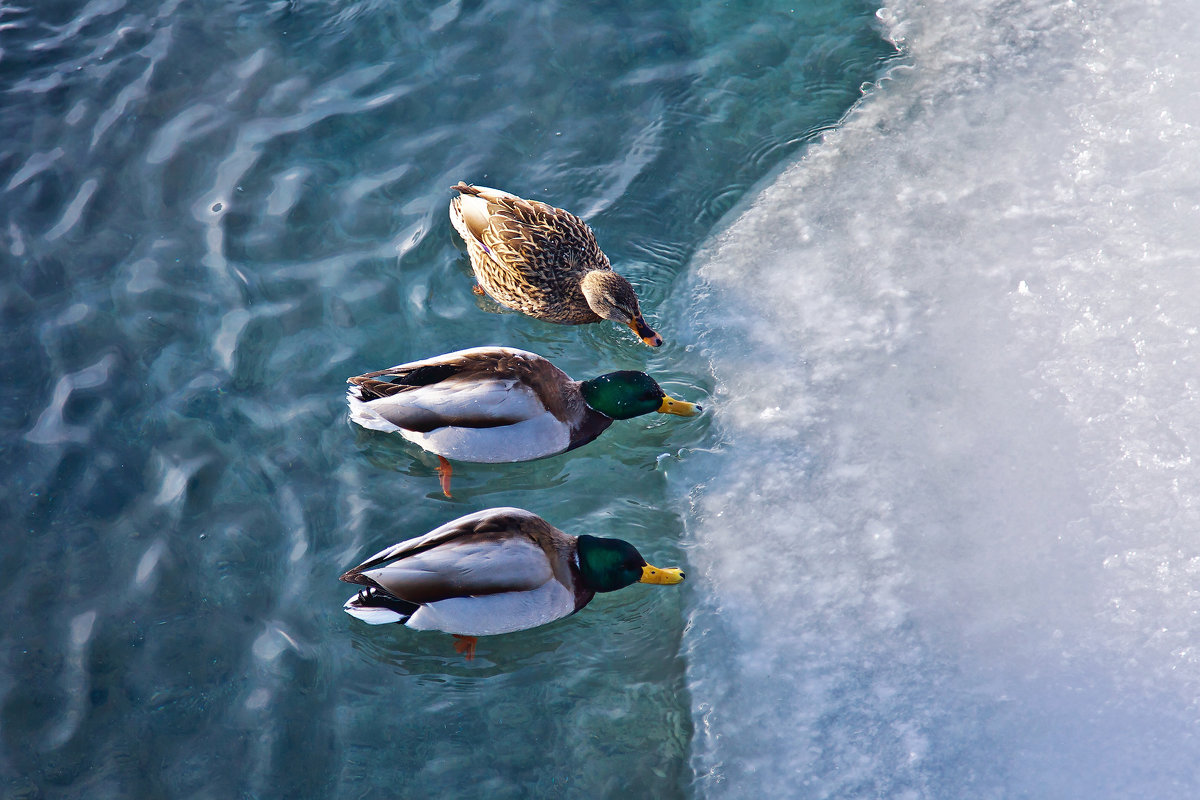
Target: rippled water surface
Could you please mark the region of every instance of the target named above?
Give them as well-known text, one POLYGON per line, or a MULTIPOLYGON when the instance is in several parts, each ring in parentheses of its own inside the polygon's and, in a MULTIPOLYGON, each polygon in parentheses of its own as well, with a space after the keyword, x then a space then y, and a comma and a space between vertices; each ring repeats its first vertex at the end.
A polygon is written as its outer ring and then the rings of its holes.
POLYGON ((570 532, 624 536, 652 561, 689 566, 681 537, 686 490, 667 481, 677 463, 705 458, 714 444, 710 418, 621 422, 591 447, 537 463, 457 467, 453 501, 440 496, 431 456, 346 423, 344 377, 460 347, 501 343, 541 352, 578 378, 617 368, 646 368, 678 395, 699 400, 713 388, 704 360, 689 352, 688 301, 680 297, 690 255, 720 218, 815 132, 836 122, 894 52, 879 36, 871 3, 643 4, 292 2, 192 3, 100 0, 0 7, 0 315, 3 612, 0 654, 0 788, 11 797, 433 797, 612 796, 633 787, 655 798, 689 793, 692 717, 680 652, 685 604, 705 587, 695 581, 679 590, 639 587, 599 598, 579 616, 533 631, 483 640, 472 663, 455 654, 447 636, 360 625, 339 610, 350 590, 336 576, 375 550, 474 509, 509 504, 531 508, 570 532), (557 327, 498 310, 470 293, 469 268, 446 219, 449 186, 464 178, 569 207, 589 220, 616 267, 633 280, 666 346, 652 353, 617 326, 557 327))

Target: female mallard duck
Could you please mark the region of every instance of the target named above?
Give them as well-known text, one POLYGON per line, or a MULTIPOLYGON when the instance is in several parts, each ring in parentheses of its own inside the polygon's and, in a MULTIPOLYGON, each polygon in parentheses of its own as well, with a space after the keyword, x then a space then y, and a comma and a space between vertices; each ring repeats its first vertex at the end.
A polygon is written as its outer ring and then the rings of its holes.
POLYGON ((636 583, 678 584, 685 576, 678 568, 651 567, 632 545, 622 540, 565 534, 535 514, 515 507, 486 509, 451 521, 422 536, 389 547, 342 575, 341 580, 367 587, 345 602, 344 611, 370 624, 400 623, 417 630, 439 630, 459 637, 456 649, 472 659, 477 636, 507 633, 536 627, 573 614, 589 603, 596 593, 614 591, 636 583))
POLYGON ((645 323, 633 288, 626 279, 614 272, 585 221, 566 211, 540 202, 527 200, 502 191, 461 182, 452 188, 460 193, 450 203, 450 219, 467 246, 469 257, 479 286, 501 304, 531 316, 562 324, 583 324, 609 319, 630 327, 646 345, 657 347, 664 340, 645 323))
POLYGON ((450 468, 445 459, 490 463, 526 461, 562 453, 596 439, 615 419, 627 419, 653 412, 691 416, 701 412, 701 406, 669 397, 645 372, 617 371, 585 381, 575 381, 544 358, 531 352, 501 347, 485 347, 463 350, 350 378, 348 401, 352 420, 362 427, 385 432, 395 432, 441 458, 442 485, 447 497, 450 468))

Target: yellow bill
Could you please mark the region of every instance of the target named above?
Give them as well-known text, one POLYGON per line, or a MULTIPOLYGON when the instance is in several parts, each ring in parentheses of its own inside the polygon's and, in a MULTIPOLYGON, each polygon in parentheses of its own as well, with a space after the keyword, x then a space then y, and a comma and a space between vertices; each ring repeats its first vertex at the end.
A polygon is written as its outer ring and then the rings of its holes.
POLYGON ((648 564, 643 567, 640 582, 649 584, 670 585, 677 584, 683 581, 685 576, 682 570, 675 568, 658 568, 648 564))
POLYGON ((696 416, 702 412, 702 406, 668 396, 664 396, 660 406, 657 410, 660 413, 671 414, 685 417, 696 416))

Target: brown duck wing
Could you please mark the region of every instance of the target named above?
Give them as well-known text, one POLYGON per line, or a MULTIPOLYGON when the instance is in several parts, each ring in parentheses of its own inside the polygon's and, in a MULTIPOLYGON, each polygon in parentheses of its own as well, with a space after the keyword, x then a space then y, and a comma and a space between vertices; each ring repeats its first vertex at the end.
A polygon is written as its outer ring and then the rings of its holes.
POLYGON ((564 423, 569 415, 568 407, 578 393, 577 384, 549 361, 534 353, 512 348, 486 347, 469 349, 358 376, 348 379, 362 402, 381 401, 372 405, 380 414, 402 428, 423 432, 446 426, 485 428, 517 423, 547 410, 564 423))
POLYGON ((596 269, 611 269, 608 259, 601 250, 590 227, 580 218, 564 210, 542 203, 513 197, 489 201, 490 223, 481 240, 492 250, 494 257, 508 269, 523 274, 529 283, 547 288, 557 295, 578 294, 578 282, 584 273, 596 269))
POLYGON ((573 547, 574 539, 559 531, 532 513, 514 508, 499 508, 475 513, 450 522, 423 536, 387 548, 343 575, 343 581, 380 588, 391 595, 409 602, 422 604, 453 598, 535 590, 562 571, 560 550, 573 547))
POLYGON ((454 188, 461 193, 451 201, 450 219, 466 243, 475 277, 480 287, 500 304, 538 318, 561 324, 581 324, 597 322, 602 318, 589 306, 579 282, 591 270, 612 270, 591 230, 583 220, 567 211, 540 202, 523 199, 502 191, 460 183, 454 188))
POLYGON ((389 396, 423 387, 433 386, 453 379, 468 380, 480 375, 494 374, 506 360, 511 358, 515 351, 505 348, 475 348, 407 363, 349 378, 347 382, 359 388, 360 398, 365 401, 389 396))

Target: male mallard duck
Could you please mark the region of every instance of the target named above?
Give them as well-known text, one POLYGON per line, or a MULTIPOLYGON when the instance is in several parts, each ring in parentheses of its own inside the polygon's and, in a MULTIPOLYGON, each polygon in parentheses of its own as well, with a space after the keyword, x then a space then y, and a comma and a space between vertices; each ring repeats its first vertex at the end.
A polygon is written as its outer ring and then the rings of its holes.
POLYGON ((678 568, 651 567, 632 545, 622 540, 565 534, 535 514, 515 507, 491 508, 455 519, 422 536, 389 547, 342 575, 340 580, 368 587, 345 602, 344 611, 370 624, 400 623, 417 630, 439 630, 459 637, 455 648, 472 659, 477 636, 507 633, 536 627, 573 614, 589 603, 596 593, 614 591, 637 583, 678 584, 685 576, 678 568))
POLYGON ((561 453, 596 439, 615 419, 627 419, 653 412, 692 416, 701 412, 701 406, 667 396, 653 379, 643 372, 619 371, 581 382, 573 380, 546 359, 532 352, 502 347, 483 347, 463 350, 370 373, 349 379, 348 401, 352 420, 363 428, 397 433, 442 458, 442 486, 447 495, 450 469, 444 458, 487 463, 527 461, 561 453))
POLYGON ((567 211, 540 202, 527 200, 502 191, 461 182, 452 188, 460 193, 450 203, 450 219, 467 246, 469 257, 479 286, 501 304, 531 316, 562 324, 583 324, 609 319, 630 327, 646 345, 658 347, 663 339, 644 322, 634 289, 626 279, 614 272, 586 222, 567 211))

